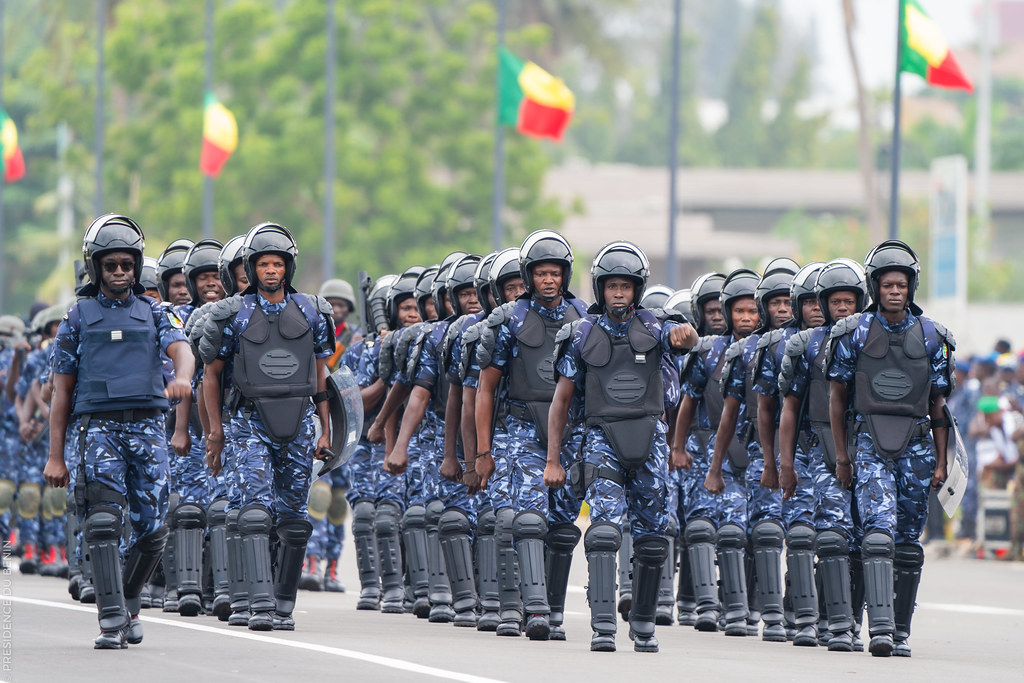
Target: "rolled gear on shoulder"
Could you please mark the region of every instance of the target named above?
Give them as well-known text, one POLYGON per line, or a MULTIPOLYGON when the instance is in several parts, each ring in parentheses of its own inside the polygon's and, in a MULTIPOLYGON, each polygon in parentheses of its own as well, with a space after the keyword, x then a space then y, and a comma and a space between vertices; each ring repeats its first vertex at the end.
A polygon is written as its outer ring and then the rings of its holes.
POLYGON ((584 543, 588 565, 589 582, 587 589, 587 597, 591 612, 591 625, 593 632, 590 647, 592 651, 616 651, 615 636, 617 630, 616 599, 615 581, 616 577, 616 556, 623 544, 623 537, 617 525, 609 522, 596 522, 589 527, 584 537, 584 543))
POLYGON ((279 541, 274 591, 276 604, 273 619, 273 630, 295 630, 295 624, 292 614, 294 610, 299 580, 305 556, 306 546, 312 532, 312 526, 308 520, 303 518, 282 519, 277 526, 277 533, 279 541))
POLYGON ((789 528, 787 536, 787 565, 791 600, 793 605, 793 620, 797 630, 793 640, 793 645, 813 647, 817 645, 816 625, 819 619, 818 600, 814 574, 814 541, 816 533, 813 528, 805 524, 795 524, 789 528))
POLYGON ((366 500, 361 500, 354 503, 352 528, 355 545, 357 564, 361 588, 356 610, 379 610, 381 593, 376 544, 374 529, 375 508, 373 502, 366 500))
POLYGON ((500 623, 500 602, 498 580, 496 531, 496 517, 492 509, 486 509, 478 515, 477 531, 474 548, 478 582, 478 591, 481 613, 477 623, 477 629, 481 631, 495 631, 500 623))
POLYGON ((746 622, 748 615, 748 601, 745 570, 744 552, 746 544, 746 533, 737 524, 727 523, 718 530, 717 543, 718 564, 721 573, 722 603, 726 623, 725 634, 732 636, 747 636, 746 622))
POLYGON ((384 501, 377 507, 374 525, 374 533, 378 553, 382 591, 381 612, 399 614, 403 613, 404 588, 403 584, 404 580, 399 533, 401 512, 395 504, 384 501))
POLYGON ((462 510, 450 509, 444 511, 439 521, 439 534, 453 597, 452 605, 455 612, 454 626, 476 627, 476 611, 478 600, 476 591, 471 544, 469 535, 472 529, 469 519, 462 510))
POLYGON ((92 564, 99 624, 101 633, 95 640, 95 649, 120 649, 127 646, 124 632, 130 623, 124 596, 120 550, 122 530, 122 512, 120 508, 108 505, 98 505, 91 509, 84 523, 83 534, 88 559, 92 564))
POLYGON ((697 616, 695 630, 713 632, 718 630, 719 613, 718 580, 715 559, 715 540, 716 534, 714 526, 709 520, 702 518, 688 520, 685 533, 694 589, 697 616))
POLYGON ((407 509, 402 518, 402 535, 404 546, 406 564, 414 599, 413 614, 419 618, 428 618, 430 611, 430 603, 429 599, 430 579, 427 554, 428 537, 427 533, 426 508, 421 505, 413 505, 407 509))
POLYGON ((634 650, 638 652, 658 652, 659 646, 655 633, 658 591, 662 566, 668 554, 668 545, 664 537, 656 536, 645 536, 634 541, 635 580, 633 604, 630 614, 630 636, 634 643, 634 650))
POLYGON ((545 568, 548 602, 550 611, 549 622, 549 638, 553 640, 565 640, 564 621, 564 608, 573 552, 581 537, 581 531, 573 524, 559 524, 550 528, 545 540, 546 552, 545 568))
POLYGON ((197 616, 202 610, 203 545, 206 525, 206 515, 202 507, 194 503, 182 503, 172 511, 175 540, 175 571, 177 579, 178 612, 183 616, 197 616))

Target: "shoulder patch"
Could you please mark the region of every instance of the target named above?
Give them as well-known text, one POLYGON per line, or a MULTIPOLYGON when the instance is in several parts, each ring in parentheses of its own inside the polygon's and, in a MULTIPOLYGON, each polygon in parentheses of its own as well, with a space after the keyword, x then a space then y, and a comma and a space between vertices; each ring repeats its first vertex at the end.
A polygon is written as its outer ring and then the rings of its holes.
POLYGON ((173 327, 180 330, 184 330, 184 324, 176 313, 172 308, 166 308, 166 314, 167 318, 173 327))
POLYGON ((956 350, 956 342, 951 332, 944 326, 940 323, 932 319, 931 321, 935 327, 936 331, 939 335, 952 350, 956 350))

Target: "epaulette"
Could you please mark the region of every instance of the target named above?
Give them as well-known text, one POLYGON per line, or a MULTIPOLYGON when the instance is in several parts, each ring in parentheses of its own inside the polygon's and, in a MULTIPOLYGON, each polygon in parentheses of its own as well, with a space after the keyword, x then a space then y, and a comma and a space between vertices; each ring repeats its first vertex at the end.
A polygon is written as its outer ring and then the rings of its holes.
POLYGON ((206 365, 216 359, 223 341, 223 331, 228 319, 238 314, 243 302, 242 297, 232 296, 211 304, 208 313, 204 318, 201 336, 199 340, 198 349, 200 359, 206 365))

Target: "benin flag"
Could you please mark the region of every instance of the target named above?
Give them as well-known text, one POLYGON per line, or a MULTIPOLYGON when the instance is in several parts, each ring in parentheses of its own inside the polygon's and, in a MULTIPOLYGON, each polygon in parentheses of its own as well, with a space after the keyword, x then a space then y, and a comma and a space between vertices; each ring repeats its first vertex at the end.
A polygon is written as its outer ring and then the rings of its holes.
POLYGON ((574 96, 561 79, 556 78, 532 62, 525 62, 503 47, 499 47, 500 90, 498 107, 499 121, 502 125, 514 126, 520 133, 537 137, 548 137, 560 140, 571 118, 575 104, 574 96))
POLYGON ((3 109, 0 109, 0 150, 1 148, 4 167, 4 180, 8 183, 13 183, 25 176, 25 164, 22 152, 18 144, 18 133, 14 123, 3 109))
POLYGON ((209 176, 215 177, 219 175, 221 168, 237 147, 237 125, 234 115, 220 103, 212 92, 207 92, 205 98, 203 134, 200 167, 201 172, 209 176))
POLYGON ((900 31, 902 47, 900 63, 900 70, 920 75, 931 86, 972 91, 973 86, 963 73, 941 30, 927 14, 917 0, 900 0, 903 4, 903 25, 900 31))

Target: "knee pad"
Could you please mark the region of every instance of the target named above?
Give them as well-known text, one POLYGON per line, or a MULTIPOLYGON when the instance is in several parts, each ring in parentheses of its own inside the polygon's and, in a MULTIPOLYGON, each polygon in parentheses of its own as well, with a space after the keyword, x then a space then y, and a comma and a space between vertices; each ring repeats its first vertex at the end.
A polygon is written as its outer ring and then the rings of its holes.
POLYGON ((5 514, 10 508, 14 500, 16 491, 14 482, 8 479, 0 478, 0 515, 5 514))
POLYGON ((135 545, 135 549, 139 552, 149 555, 153 555, 161 552, 164 548, 170 533, 167 526, 161 525, 157 530, 147 535, 140 538, 135 545))
POLYGON ((32 519, 38 516, 40 509, 42 493, 40 485, 33 483, 22 483, 18 490, 16 505, 18 516, 23 519, 32 519))
POLYGON ((64 516, 67 510, 67 495, 64 489, 59 489, 48 485, 43 491, 42 496, 42 508, 45 519, 52 519, 64 516))
POLYGON ((894 547, 894 566, 903 569, 919 569, 923 567, 924 559, 924 551, 919 545, 901 544, 894 547))
POLYGON ((796 524, 790 527, 786 537, 786 542, 790 550, 795 551, 805 550, 806 551, 812 551, 814 547, 814 542, 817 531, 812 527, 805 524, 796 524))
POLYGON ((340 488, 333 488, 331 491, 331 497, 329 506, 327 510, 327 517, 330 524, 337 525, 341 525, 346 520, 349 508, 348 502, 345 496, 345 490, 340 488))
POLYGON ((663 564, 667 558, 668 554, 668 541, 665 537, 651 535, 633 539, 633 552, 635 560, 638 564, 650 566, 659 566, 663 564))
POLYGON ((698 543, 714 543, 716 538, 716 534, 714 526, 707 518, 697 518, 687 522, 685 530, 685 540, 688 545, 692 545, 698 543))
POLYGON ((376 515, 373 529, 378 536, 385 535, 397 534, 399 530, 399 511, 397 507, 391 504, 385 503, 376 509, 376 515))
POLYGON ((468 518, 462 510, 450 509, 443 512, 438 523, 439 532, 441 536, 452 536, 464 534, 468 535, 472 529, 468 518))
POLYGON ((582 533, 574 524, 559 524, 550 528, 546 536, 546 543, 550 550, 556 552, 571 553, 580 540, 582 533))
POLYGON ((782 549, 785 537, 785 533, 780 523, 775 520, 762 520, 755 524, 751 532, 751 540, 754 547, 769 548, 775 548, 782 549))
POLYGON ((373 530, 375 511, 374 503, 367 501, 360 501, 354 506, 352 528, 354 535, 371 534, 373 530))
POLYGON ((516 515, 514 519, 512 528, 513 534, 516 539, 543 539, 547 532, 548 528, 546 519, 538 513, 530 511, 524 511, 516 515))
POLYGON ((238 528, 239 510, 235 509, 226 512, 225 519, 225 524, 229 533, 238 533, 238 528))
POLYGON ((202 507, 194 503, 183 503, 173 510, 174 524, 175 528, 187 529, 204 528, 206 525, 206 517, 205 512, 202 507))
POLYGON ((83 537, 86 542, 111 541, 120 539, 123 531, 122 520, 123 513, 119 508, 107 505, 99 505, 92 508, 85 520, 83 527, 83 537))
POLYGON ((295 547, 300 547, 305 546, 312 533, 313 529, 312 525, 307 519, 301 518, 289 518, 279 522, 277 526, 277 533, 278 537, 284 545, 295 547))
POLYGON ((331 493, 330 484, 322 479, 318 479, 311 484, 307 498, 307 505, 309 517, 317 521, 322 520, 326 516, 331 503, 331 493))
POLYGON ((893 538, 887 533, 875 530, 871 530, 865 534, 862 543, 862 557, 866 559, 869 558, 886 558, 893 559, 895 551, 895 546, 893 538))
POLYGON ((238 512, 238 530, 240 534, 244 536, 260 534, 269 534, 272 526, 272 518, 268 509, 261 505, 251 505, 245 507, 238 512))
POLYGON ((402 527, 409 529, 426 528, 426 509, 422 506, 416 505, 408 508, 403 515, 402 520, 402 527))
POLYGON ((848 556, 849 552, 849 542, 846 537, 841 531, 834 529, 828 529, 818 533, 815 542, 815 551, 820 558, 833 557, 848 556))
POLYGON ((444 511, 443 503, 439 500, 433 500, 428 503, 426 507, 426 521, 428 526, 437 528, 440 518, 444 511))
POLYGON ((747 540, 746 534, 742 528, 735 524, 729 523, 724 525, 718 530, 717 539, 717 545, 721 548, 726 548, 745 549, 747 540))
POLYGON ((223 499, 217 499, 211 503, 207 510, 207 518, 209 526, 222 526, 227 524, 227 500, 223 499))
POLYGON ((603 551, 616 552, 620 547, 622 540, 622 534, 618 526, 610 522, 598 522, 593 524, 588 528, 584 537, 584 544, 586 552, 597 551, 603 551))
POLYGON ((489 536, 494 535, 496 526, 496 516, 493 509, 489 508, 481 513, 479 513, 477 522, 478 532, 481 536, 489 536))

